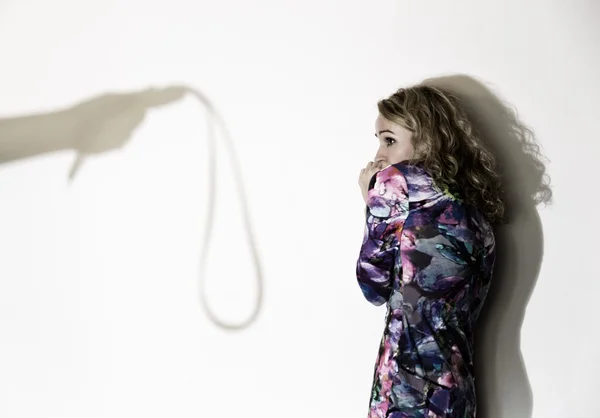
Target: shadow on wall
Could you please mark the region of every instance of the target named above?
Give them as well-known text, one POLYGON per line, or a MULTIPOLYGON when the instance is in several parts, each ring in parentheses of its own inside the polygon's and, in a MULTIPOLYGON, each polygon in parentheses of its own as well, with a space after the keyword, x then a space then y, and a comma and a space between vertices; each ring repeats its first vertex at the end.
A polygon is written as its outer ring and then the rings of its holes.
POLYGON ((474 358, 478 404, 477 416, 483 418, 531 418, 533 406, 532 392, 520 348, 520 336, 527 305, 537 280, 543 256, 543 231, 536 207, 540 203, 549 203, 552 196, 545 167, 540 158, 539 148, 532 131, 519 121, 516 111, 501 100, 483 83, 465 74, 426 79, 423 84, 441 88, 455 95, 462 103, 469 116, 496 156, 501 170, 504 174, 504 184, 507 207, 508 223, 496 228, 497 256, 493 281, 476 329, 474 358))
MULTIPOLYGON (((97 96, 69 108, 47 113, 0 119, 0 163, 2 164, 57 151, 74 150, 78 153, 80 163, 82 155, 99 154, 123 147, 143 120, 147 111, 152 107, 164 105, 181 98, 185 91, 181 89, 149 89, 143 91, 127 93, 114 93, 97 96)), ((74 164, 70 177, 74 176, 76 168, 74 164)))
POLYGON ((77 156, 69 173, 69 179, 73 179, 86 157, 122 148, 130 139, 134 131, 143 121, 147 111, 151 108, 168 104, 182 98, 186 93, 190 93, 200 101, 207 110, 209 151, 207 158, 210 189, 207 200, 209 207, 203 238, 204 242, 201 254, 201 269, 199 294, 200 304, 208 318, 218 327, 228 331, 245 329, 256 320, 262 305, 263 291, 263 282, 260 262, 251 227, 241 174, 231 138, 226 125, 208 98, 198 91, 190 87, 175 86, 159 89, 149 89, 128 93, 112 93, 94 97, 69 108, 54 112, 0 119, 0 165, 18 161, 57 151, 76 150, 77 156), (257 279, 257 294, 253 310, 247 319, 236 324, 225 323, 210 311, 204 289, 204 269, 212 230, 216 187, 216 150, 214 122, 220 125, 232 162, 236 183, 241 199, 244 218, 250 248, 256 268, 255 272, 257 279))

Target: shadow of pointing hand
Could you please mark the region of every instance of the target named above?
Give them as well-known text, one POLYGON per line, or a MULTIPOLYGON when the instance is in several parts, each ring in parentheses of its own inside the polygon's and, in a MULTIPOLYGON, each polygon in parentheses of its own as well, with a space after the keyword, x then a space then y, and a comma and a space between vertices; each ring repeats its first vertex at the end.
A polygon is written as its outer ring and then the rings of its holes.
POLYGON ((48 153, 67 150, 74 150, 78 153, 69 175, 72 180, 87 155, 101 153, 121 148, 131 137, 133 132, 142 122, 148 109, 170 103, 181 98, 190 88, 175 86, 164 88, 153 88, 127 93, 111 93, 92 98, 69 108, 48 112, 0 119, 0 165, 8 163, 36 157, 48 153))
POLYGON ((151 108, 168 104, 181 98, 186 92, 185 87, 169 87, 160 89, 153 88, 133 93, 111 93, 96 97, 81 103, 67 110, 68 116, 77 122, 77 134, 72 143, 77 155, 69 173, 69 179, 73 179, 87 155, 98 154, 122 148, 131 137, 133 133, 144 119, 147 111, 151 108))

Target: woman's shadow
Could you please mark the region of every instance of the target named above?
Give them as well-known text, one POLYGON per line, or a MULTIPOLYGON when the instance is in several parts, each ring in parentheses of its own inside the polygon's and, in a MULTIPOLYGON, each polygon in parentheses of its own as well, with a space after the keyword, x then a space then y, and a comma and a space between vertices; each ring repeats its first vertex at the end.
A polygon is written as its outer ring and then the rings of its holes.
POLYGON ((532 392, 520 347, 520 336, 527 305, 537 280, 543 256, 543 231, 536 207, 540 202, 548 203, 552 196, 545 167, 540 158, 540 150, 532 131, 519 120, 516 112, 499 98, 483 83, 474 78, 463 74, 426 79, 423 84, 438 87, 455 95, 462 103, 470 119, 495 155, 503 176, 504 195, 507 206, 507 223, 496 227, 497 258, 491 287, 476 328, 474 360, 475 364, 478 418, 531 418, 533 406, 532 392))

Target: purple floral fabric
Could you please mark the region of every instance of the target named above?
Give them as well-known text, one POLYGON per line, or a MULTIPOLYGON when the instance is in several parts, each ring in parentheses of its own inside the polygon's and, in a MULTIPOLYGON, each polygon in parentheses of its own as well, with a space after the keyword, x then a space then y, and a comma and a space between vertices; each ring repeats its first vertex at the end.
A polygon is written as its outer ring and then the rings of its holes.
POLYGON ((463 203, 459 196, 438 188, 423 167, 403 162, 385 167, 373 177, 368 193, 365 232, 356 267, 358 283, 366 299, 373 304, 387 306, 385 326, 375 366, 368 418, 460 417, 471 418, 476 416, 476 399, 473 368, 473 330, 489 288, 495 259, 495 242, 493 229, 479 211, 463 203))

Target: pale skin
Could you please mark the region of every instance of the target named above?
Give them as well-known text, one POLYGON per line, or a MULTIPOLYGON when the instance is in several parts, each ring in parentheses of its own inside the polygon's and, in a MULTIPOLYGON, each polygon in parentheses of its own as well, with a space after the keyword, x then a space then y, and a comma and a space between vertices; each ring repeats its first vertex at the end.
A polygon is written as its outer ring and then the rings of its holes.
POLYGON ((388 166, 408 159, 412 157, 414 153, 414 147, 412 143, 412 132, 404 127, 398 124, 388 120, 379 115, 378 116, 375 123, 375 136, 379 142, 379 147, 377 152, 373 161, 369 161, 365 168, 361 169, 358 181, 361 191, 363 199, 366 204, 368 195, 368 185, 373 175, 382 169, 388 166))

